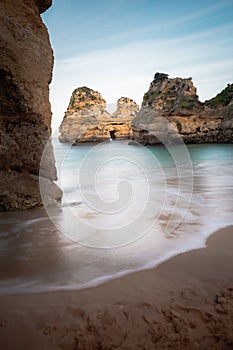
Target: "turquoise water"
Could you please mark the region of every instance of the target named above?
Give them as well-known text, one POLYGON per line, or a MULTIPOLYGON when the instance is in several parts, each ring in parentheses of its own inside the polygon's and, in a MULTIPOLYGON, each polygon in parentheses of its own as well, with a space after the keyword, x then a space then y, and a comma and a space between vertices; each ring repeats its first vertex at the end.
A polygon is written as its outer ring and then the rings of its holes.
POLYGON ((233 145, 229 144, 190 145, 186 148, 175 146, 168 150, 161 146, 151 147, 129 146, 126 141, 107 142, 99 145, 87 144, 75 147, 53 140, 59 178, 58 183, 65 192, 61 208, 45 211, 35 211, 23 213, 0 213, 1 220, 0 239, 0 293, 10 293, 33 292, 65 289, 69 290, 90 287, 135 271, 154 267, 163 261, 182 252, 204 247, 207 237, 216 230, 222 227, 233 224, 233 145))

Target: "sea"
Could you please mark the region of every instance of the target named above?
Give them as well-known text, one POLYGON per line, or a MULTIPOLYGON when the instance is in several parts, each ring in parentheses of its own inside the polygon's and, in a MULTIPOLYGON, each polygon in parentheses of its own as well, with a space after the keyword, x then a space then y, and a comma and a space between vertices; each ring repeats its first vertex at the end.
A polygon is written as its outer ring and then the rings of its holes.
MULTIPOLYGON (((110 140, 99 144, 87 143, 76 146, 60 142, 54 137, 53 143, 58 175, 57 183, 63 191, 63 199, 60 207, 22 212, 0 212, 0 294, 32 293, 89 288, 137 271, 154 268, 163 262, 181 253, 205 247, 207 239, 216 230, 233 224, 233 144, 196 144, 188 145, 180 144, 167 147, 163 145, 151 146, 129 145, 127 140, 110 140)), ((46 189, 41 185, 42 197, 46 195, 46 189)))

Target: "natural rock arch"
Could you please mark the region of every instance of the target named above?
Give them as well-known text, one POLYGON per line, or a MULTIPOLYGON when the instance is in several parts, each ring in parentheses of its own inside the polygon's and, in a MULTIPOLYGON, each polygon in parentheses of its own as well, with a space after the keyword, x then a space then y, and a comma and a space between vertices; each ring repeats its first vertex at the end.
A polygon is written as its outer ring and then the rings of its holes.
POLYGON ((95 91, 87 87, 81 87, 74 90, 71 96, 69 104, 63 120, 60 127, 60 134, 59 138, 60 142, 69 142, 75 145, 82 142, 100 142, 117 138, 130 138, 132 133, 131 124, 139 109, 139 106, 132 99, 125 97, 121 97, 117 102, 117 109, 112 115, 106 111, 106 102, 98 91, 95 91))

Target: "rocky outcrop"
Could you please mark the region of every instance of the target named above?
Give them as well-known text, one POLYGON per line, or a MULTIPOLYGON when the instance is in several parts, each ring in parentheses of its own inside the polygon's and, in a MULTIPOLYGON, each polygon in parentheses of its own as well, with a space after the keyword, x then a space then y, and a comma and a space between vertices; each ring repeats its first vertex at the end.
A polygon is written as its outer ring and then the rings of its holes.
POLYGON ((110 116, 113 118, 134 118, 137 114, 139 110, 139 106, 131 99, 126 97, 121 97, 117 102, 117 110, 110 116))
POLYGON ((63 120, 59 129, 61 134, 59 137, 60 142, 70 142, 72 143, 78 140, 81 142, 96 141, 104 141, 109 135, 104 134, 100 124, 100 120, 109 116, 109 113, 105 110, 106 106, 106 101, 102 97, 100 93, 86 87, 81 87, 74 90, 71 96, 69 104, 63 120))
POLYGON ((221 124, 221 133, 222 137, 225 142, 233 142, 233 97, 231 101, 223 110, 224 117, 221 124))
POLYGON ((49 143, 50 135, 51 107, 49 101, 49 84, 52 78, 53 56, 47 30, 40 17, 40 13, 46 10, 52 3, 48 0, 29 0, 23 1, 17 0, 13 2, 9 0, 2 0, 0 4, 0 45, 1 49, 0 64, 0 210, 7 210, 26 209, 55 204, 61 199, 61 191, 53 182, 56 178, 56 172, 52 147, 49 143), (41 177, 41 181, 47 189, 46 203, 42 203, 39 185, 39 174, 41 177), (47 146, 43 164, 40 165, 43 152, 46 144, 47 146))
POLYGON ((177 115, 185 116, 189 115, 193 115, 203 110, 203 105, 199 102, 198 97, 196 94, 196 89, 193 84, 191 78, 186 79, 178 78, 173 79, 169 79, 167 74, 156 73, 148 91, 144 96, 142 106, 151 108, 155 110, 159 110, 164 116, 177 115))
POLYGON ((201 103, 198 98, 196 91, 191 78, 184 79, 180 78, 169 79, 167 74, 160 73, 156 73, 148 91, 144 95, 142 107, 132 123, 133 135, 134 140, 140 143, 153 145, 159 143, 171 144, 180 142, 180 137, 186 143, 232 142, 233 142, 233 122, 232 105, 222 106, 215 108, 210 107, 208 103, 201 103))
POLYGON ((130 138, 131 134, 131 122, 137 113, 139 108, 135 102, 129 98, 123 97, 118 100, 117 107, 117 111, 110 115, 106 110, 106 102, 98 92, 86 87, 80 87, 73 92, 65 115, 60 127, 60 134, 59 138, 60 142, 69 142, 75 145, 81 142, 100 142, 116 138, 130 138))

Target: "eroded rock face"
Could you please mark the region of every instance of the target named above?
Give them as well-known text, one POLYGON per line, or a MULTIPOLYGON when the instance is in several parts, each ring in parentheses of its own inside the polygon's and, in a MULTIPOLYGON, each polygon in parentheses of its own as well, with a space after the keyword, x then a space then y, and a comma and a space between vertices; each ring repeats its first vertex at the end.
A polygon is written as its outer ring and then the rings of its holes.
POLYGON ((221 133, 222 137, 225 142, 233 142, 233 98, 232 100, 229 105, 228 105, 224 108, 223 109, 224 117, 221 124, 220 129, 221 127, 221 133))
POLYGON ((160 110, 164 115, 182 115, 186 116, 189 115, 193 115, 197 112, 201 111, 203 107, 199 100, 196 94, 196 89, 193 84, 191 78, 186 79, 178 78, 173 79, 169 79, 167 74, 156 73, 148 91, 144 96, 142 106, 160 110))
POLYGON ((0 64, 0 193, 0 210, 28 209, 43 206, 39 186, 39 173, 46 186, 50 188, 46 205, 56 204, 61 198, 61 190, 52 182, 57 179, 52 146, 48 144, 45 160, 41 168, 40 164, 44 147, 49 140, 50 136, 51 109, 49 101, 49 84, 52 78, 53 56, 47 30, 40 17, 40 13, 44 11, 51 5, 51 1, 35 0, 17 1, 4 0, 0 1, 0 45, 1 49, 0 64))
POLYGON ((121 97, 117 102, 117 110, 110 116, 113 118, 134 118, 137 114, 139 110, 139 106, 136 103, 136 102, 131 99, 127 97, 121 97))
POLYGON ((104 134, 99 122, 103 118, 109 117, 109 113, 105 110, 106 106, 106 101, 102 97, 100 93, 89 88, 85 87, 81 87, 74 90, 71 96, 69 104, 63 120, 59 129, 61 134, 59 137, 60 142, 69 142, 73 143, 77 140, 80 140, 80 142, 97 141, 103 141, 110 137, 104 134))
POLYGON ((192 82, 191 78, 185 79, 179 78, 169 79, 167 74, 160 73, 156 73, 148 91, 144 96, 143 100, 142 107, 132 123, 133 135, 133 139, 140 143, 153 145, 161 142, 166 144, 179 143, 181 138, 185 143, 198 143, 221 142, 233 142, 233 108, 229 105, 225 107, 212 108, 208 107, 208 103, 201 103, 196 94, 196 89, 192 82))
POLYGON ((131 123, 139 109, 139 108, 135 102, 129 98, 123 97, 118 100, 117 107, 117 111, 110 115, 106 110, 106 102, 98 92, 86 87, 81 87, 73 91, 66 113, 59 129, 61 134, 59 137, 60 142, 69 142, 75 145, 81 142, 100 142, 108 140, 111 138, 130 138, 132 132, 131 127, 131 123))

